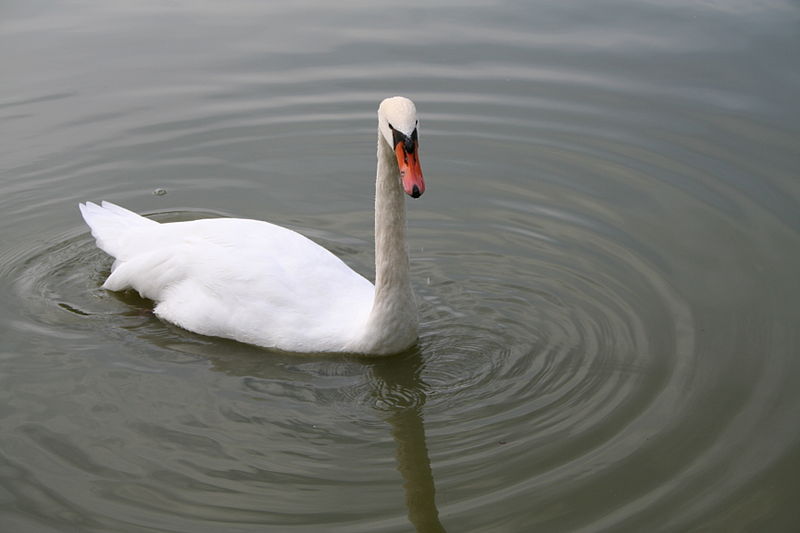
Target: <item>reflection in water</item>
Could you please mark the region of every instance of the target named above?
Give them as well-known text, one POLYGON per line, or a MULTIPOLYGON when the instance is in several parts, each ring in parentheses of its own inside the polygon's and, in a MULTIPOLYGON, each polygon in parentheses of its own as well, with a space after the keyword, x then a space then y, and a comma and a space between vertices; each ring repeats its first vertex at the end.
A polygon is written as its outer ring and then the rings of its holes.
POLYGON ((8 126, 0 168, 0 531, 103 531, 341 533, 440 531, 424 430, 433 438, 437 488, 449 531, 795 531, 800 441, 800 365, 798 151, 797 9, 789 2, 616 2, 458 3, 420 2, 389 12, 378 3, 198 2, 175 9, 175 2, 60 2, 10 2, 0 32, 10 56, 0 106, 0 124, 8 126), (374 170, 374 118, 367 108, 397 92, 412 95, 425 110, 426 169, 436 186, 409 218, 412 264, 423 320, 421 351, 386 360, 290 357, 194 336, 151 317, 147 303, 101 290, 111 261, 94 247, 74 208, 78 200, 105 197, 168 220, 226 213, 260 218, 298 229, 311 227, 354 268, 371 271, 369 198, 363 178, 374 170), (404 481, 409 513, 399 494, 404 481))
MULTIPOLYGON (((310 365, 320 372, 337 372, 336 367, 355 365, 356 369, 367 369, 365 377, 371 398, 370 404, 375 405, 381 418, 389 424, 396 446, 397 469, 402 476, 408 517, 418 533, 434 533, 446 531, 439 519, 435 498, 435 485, 428 452, 422 412, 427 398, 426 385, 421 378, 425 363, 418 347, 402 355, 381 358, 347 357, 324 355, 313 357, 284 355, 222 339, 215 339, 209 344, 204 343, 164 346, 169 349, 201 355, 212 363, 214 370, 233 376, 250 378, 269 379, 273 384, 291 388, 299 384, 298 376, 283 365, 290 361, 289 367, 310 365), (221 345, 231 347, 230 353, 219 349, 221 345)), ((132 305, 141 305, 144 301, 129 293, 124 293, 132 305)), ((159 340, 153 337, 152 342, 158 344, 159 340)), ((198 341, 209 339, 197 336, 198 341)), ((357 398, 349 398, 356 404, 357 398)))
POLYGON ((376 361, 373 366, 376 387, 375 391, 380 405, 390 413, 387 419, 392 428, 392 434, 397 444, 397 467, 404 480, 405 496, 409 519, 419 533, 432 533, 445 531, 439 520, 435 499, 435 485, 427 449, 422 412, 426 399, 423 383, 420 376, 423 365, 420 350, 414 349, 409 355, 376 361))

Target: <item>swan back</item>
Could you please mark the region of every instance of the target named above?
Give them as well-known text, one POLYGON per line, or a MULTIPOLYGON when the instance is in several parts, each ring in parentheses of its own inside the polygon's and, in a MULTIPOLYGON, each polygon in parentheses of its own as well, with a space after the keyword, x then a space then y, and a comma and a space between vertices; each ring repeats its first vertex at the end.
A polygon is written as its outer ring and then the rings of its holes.
POLYGON ((101 206, 89 202, 80 208, 100 247, 116 259, 103 288, 115 291, 133 288, 143 296, 158 302, 153 311, 161 318, 197 333, 234 339, 252 344, 298 352, 355 351, 356 341, 363 337, 374 295, 374 285, 351 269, 332 253, 297 232, 263 221, 229 218, 207 219, 161 224, 105 201, 101 206))

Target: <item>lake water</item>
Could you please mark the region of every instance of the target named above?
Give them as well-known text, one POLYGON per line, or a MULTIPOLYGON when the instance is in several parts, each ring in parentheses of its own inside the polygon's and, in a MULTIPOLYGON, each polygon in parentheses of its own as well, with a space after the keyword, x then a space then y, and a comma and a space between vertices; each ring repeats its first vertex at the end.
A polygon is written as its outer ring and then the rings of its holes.
POLYGON ((797 531, 800 458, 800 6, 793 1, 361 2, 10 1, 0 5, 0 523, 7 532, 676 532, 797 531), (292 356, 193 334, 153 318, 151 302, 100 288, 112 262, 94 244, 78 213, 77 202, 110 200, 163 221, 225 215, 264 219, 297 229, 330 248, 362 274, 371 277, 376 111, 379 100, 398 93, 415 99, 420 115, 421 160, 428 192, 408 203, 411 269, 422 317, 419 347, 390 359, 292 356))

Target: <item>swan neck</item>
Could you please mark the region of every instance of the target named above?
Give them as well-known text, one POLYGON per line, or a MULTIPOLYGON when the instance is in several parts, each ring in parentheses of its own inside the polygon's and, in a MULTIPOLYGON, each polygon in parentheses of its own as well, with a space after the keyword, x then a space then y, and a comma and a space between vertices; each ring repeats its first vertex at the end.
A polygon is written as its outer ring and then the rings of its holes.
POLYGON ((375 208, 375 294, 370 321, 372 333, 399 351, 410 346, 416 340, 417 328, 417 311, 410 283, 410 269, 406 241, 406 223, 405 196, 401 183, 397 161, 394 153, 379 132, 375 208))
POLYGON ((406 219, 405 200, 395 156, 386 143, 379 136, 378 153, 378 165, 376 183, 375 224, 376 289, 387 289, 397 285, 401 282, 408 284, 409 263, 406 245, 406 219))

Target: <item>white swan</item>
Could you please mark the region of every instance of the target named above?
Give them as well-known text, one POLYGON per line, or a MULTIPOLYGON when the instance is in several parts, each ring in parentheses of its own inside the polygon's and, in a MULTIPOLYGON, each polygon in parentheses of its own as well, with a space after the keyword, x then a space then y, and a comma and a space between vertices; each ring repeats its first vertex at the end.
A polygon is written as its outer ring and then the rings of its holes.
POLYGON ((344 352, 370 354, 393 354, 408 348, 416 342, 418 317, 410 281, 403 191, 417 199, 425 188, 418 157, 417 118, 414 103, 402 96, 385 99, 379 106, 375 220, 376 281, 374 286, 327 250, 294 231, 262 221, 227 218, 205 219, 183 222, 159 223, 107 202, 79 204, 82 216, 90 227, 98 247, 115 258, 112 271, 102 287, 115 291, 131 288, 157 303, 153 312, 162 319, 201 334, 229 338, 247 343, 294 352, 344 352))

